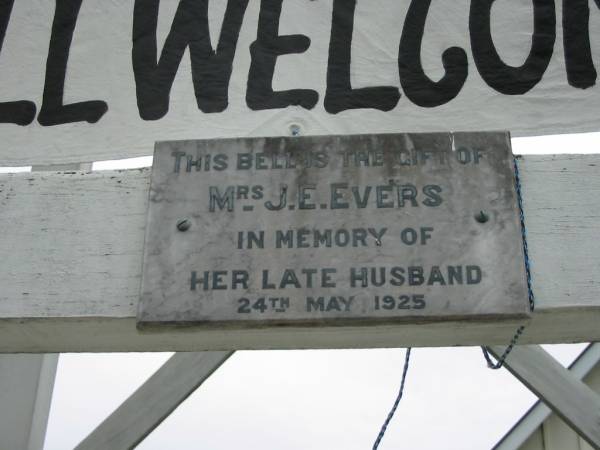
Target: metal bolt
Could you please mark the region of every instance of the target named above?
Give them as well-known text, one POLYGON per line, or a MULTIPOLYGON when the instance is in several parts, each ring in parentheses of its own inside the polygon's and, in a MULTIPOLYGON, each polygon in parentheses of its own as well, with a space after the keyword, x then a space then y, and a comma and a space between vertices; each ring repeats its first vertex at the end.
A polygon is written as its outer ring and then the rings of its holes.
POLYGON ((291 135, 295 137, 295 136, 299 136, 301 132, 301 128, 300 126, 296 124, 292 124, 289 128, 291 135))
POLYGON ((178 230, 182 232, 188 231, 191 226, 191 222, 189 219, 185 218, 183 219, 178 220, 176 225, 178 230))
POLYGON ((488 222, 489 218, 489 215, 485 212, 482 210, 477 214, 475 216, 475 220, 478 222, 483 224, 484 223, 488 222))

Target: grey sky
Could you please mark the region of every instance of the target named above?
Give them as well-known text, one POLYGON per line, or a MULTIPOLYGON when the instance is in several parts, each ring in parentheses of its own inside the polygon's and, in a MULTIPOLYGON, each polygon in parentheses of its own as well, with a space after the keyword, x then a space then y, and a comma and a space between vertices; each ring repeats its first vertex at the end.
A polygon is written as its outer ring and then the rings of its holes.
MULTIPOLYGON (((316 351, 268 351, 238 352, 227 362, 138 447, 145 450, 170 448, 219 450, 244 448, 259 449, 370 449, 397 392, 404 356, 403 349, 375 349, 370 350, 316 351)), ((404 397, 383 441, 380 449, 489 449, 535 401, 535 397, 505 370, 493 371, 486 368, 479 347, 434 349, 418 348, 413 351, 404 397)), ((45 449, 60 450, 74 447, 170 355, 164 354, 70 354, 61 356, 45 449)), ((579 345, 546 346, 564 364, 569 363, 585 346, 579 345)))

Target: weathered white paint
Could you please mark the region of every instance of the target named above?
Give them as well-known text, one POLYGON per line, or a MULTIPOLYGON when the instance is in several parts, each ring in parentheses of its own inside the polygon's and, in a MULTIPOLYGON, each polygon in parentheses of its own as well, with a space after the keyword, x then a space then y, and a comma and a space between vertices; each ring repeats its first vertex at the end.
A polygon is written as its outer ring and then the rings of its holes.
POLYGON ((58 354, 47 354, 43 355, 0 355, 0 448, 5 449, 40 450, 43 448, 58 360, 58 354))
MULTIPOLYGON (((58 354, 50 354, 12 355, 0 355, 0 448, 8 448, 34 450, 41 450, 44 444, 59 356, 58 354)), ((44 172, 60 170, 91 170, 91 164, 81 163, 48 166, 41 165, 30 168, 35 172, 44 172)))
MULTIPOLYGON (((407 326, 300 328, 196 331, 188 329, 142 334, 135 329, 136 306, 138 300, 149 177, 149 169, 116 172, 35 173, 0 176, 0 246, 3 250, 0 267, 0 352, 113 351, 185 351, 254 348, 351 348, 493 344, 507 343, 515 329, 516 323, 457 322, 407 326)), ((520 164, 536 301, 536 312, 522 339, 523 343, 578 342, 600 340, 600 243, 597 232, 600 221, 600 155, 525 157, 520 164)))
POLYGON ((225 351, 215 352, 183 353, 176 353, 75 448, 79 450, 110 449, 116 450, 133 448, 138 444, 167 417, 216 370, 230 357, 233 352, 225 351))
MULTIPOLYGON (((600 396, 566 369, 539 346, 525 345, 515 347, 505 360, 505 367, 529 389, 548 405, 559 417, 594 447, 600 447, 600 396)), ((566 433, 559 433, 554 442, 556 449, 569 449, 574 447, 570 441, 577 443, 577 436, 572 436, 566 433)), ((499 345, 489 348, 495 356, 501 355, 505 348, 499 345)))
MULTIPOLYGON (((595 449, 557 416, 552 414, 540 427, 536 429, 529 439, 526 440, 522 446, 513 448, 521 450, 593 450, 595 449), (567 440, 567 446, 565 446, 565 440, 567 440)), ((600 365, 596 365, 590 374, 584 378, 585 383, 600 394, 600 365)), ((504 447, 498 447, 498 450, 504 450, 504 447)), ((600 344, 594 344, 598 347, 600 344)), ((595 447, 596 450, 600 447, 595 447)))
POLYGON ((31 172, 49 172, 68 171, 77 170, 84 171, 88 171, 92 170, 93 163, 89 162, 87 163, 61 164, 41 165, 33 165, 31 168, 31 172))
MULTIPOLYGON (((552 412, 548 406, 540 400, 532 407, 498 443, 494 446, 493 450, 544 450, 542 435, 542 428, 551 427, 554 422, 547 421, 552 412)), ((570 373, 579 380, 584 380, 589 387, 600 393, 600 343, 593 343, 588 346, 569 368, 570 373)), ((568 433, 575 434, 570 428, 568 433)), ((580 450, 576 448, 573 450, 580 450)))
POLYGON ((541 428, 535 430, 534 434, 518 449, 520 450, 596 450, 592 446, 580 437, 567 425, 557 416, 553 415, 544 424, 541 428))

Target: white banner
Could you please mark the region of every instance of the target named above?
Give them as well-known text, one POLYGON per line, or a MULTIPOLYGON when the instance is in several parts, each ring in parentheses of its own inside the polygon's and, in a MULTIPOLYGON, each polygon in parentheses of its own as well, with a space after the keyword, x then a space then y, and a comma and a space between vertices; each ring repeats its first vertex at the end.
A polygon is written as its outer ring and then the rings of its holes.
POLYGON ((506 129, 516 136, 599 130, 600 93, 594 61, 600 51, 600 10, 592 0, 471 0, 228 0, 110 0, 9 0, 0 2, 0 166, 77 162, 150 155, 157 140, 286 135, 297 129, 303 135, 506 129))

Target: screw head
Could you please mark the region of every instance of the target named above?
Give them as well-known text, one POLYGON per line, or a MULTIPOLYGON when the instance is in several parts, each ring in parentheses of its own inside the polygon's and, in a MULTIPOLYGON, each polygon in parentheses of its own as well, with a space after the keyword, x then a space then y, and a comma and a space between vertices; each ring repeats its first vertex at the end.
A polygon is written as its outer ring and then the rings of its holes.
POLYGON ((480 212, 475 215, 475 219, 477 222, 482 224, 488 222, 489 220, 489 216, 485 211, 481 210, 480 212))
POLYGON ((176 225, 178 230, 182 232, 188 231, 191 226, 191 222, 189 219, 185 218, 178 220, 176 225))
POLYGON ((297 124, 291 124, 289 128, 290 134, 295 137, 300 135, 301 133, 301 127, 297 124))

